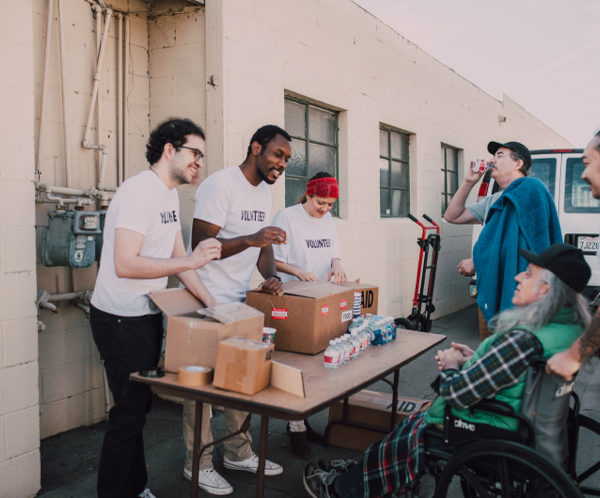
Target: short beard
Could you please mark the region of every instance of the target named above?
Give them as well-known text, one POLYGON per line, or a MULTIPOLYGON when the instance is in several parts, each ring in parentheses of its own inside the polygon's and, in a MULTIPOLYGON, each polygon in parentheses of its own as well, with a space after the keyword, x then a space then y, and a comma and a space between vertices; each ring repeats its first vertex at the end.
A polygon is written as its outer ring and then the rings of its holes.
POLYGON ((257 172, 262 181, 270 185, 272 185, 274 184, 276 180, 273 180, 269 179, 268 175, 264 173, 260 167, 256 166, 257 172))
POLYGON ((172 165, 171 164, 169 171, 169 172, 171 179, 176 181, 180 185, 190 184, 189 183, 191 182, 186 178, 185 173, 185 172, 187 168, 187 165, 183 171, 179 170, 178 170, 172 165))

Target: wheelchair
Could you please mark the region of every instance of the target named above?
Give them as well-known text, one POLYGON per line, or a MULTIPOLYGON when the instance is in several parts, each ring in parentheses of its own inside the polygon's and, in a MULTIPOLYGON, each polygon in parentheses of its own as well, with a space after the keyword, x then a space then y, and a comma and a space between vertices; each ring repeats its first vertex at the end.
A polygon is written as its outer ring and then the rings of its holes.
MULTIPOLYGON (((566 395, 558 418, 566 429, 560 432, 567 437, 563 443, 564 451, 552 452, 536 447, 536 429, 540 443, 540 430, 529 417, 517 412, 508 404, 494 399, 482 401, 470 408, 515 419, 519 427, 516 432, 483 424, 475 424, 456 417, 450 407, 446 406, 443 431, 436 427, 426 428, 426 438, 438 438, 440 444, 427 445, 428 472, 435 478, 436 483, 434 497, 460 496, 459 489, 465 498, 555 498, 582 498, 586 496, 600 496, 600 489, 586 483, 600 468, 600 423, 580 413, 579 396, 571 390, 566 395), (577 460, 579 441, 593 439, 596 463, 582 469, 577 460)), ((546 361, 538 360, 529 367, 539 375, 549 378, 543 371, 546 361)), ((419 490, 419 479, 406 492, 407 497, 417 497, 419 490)))

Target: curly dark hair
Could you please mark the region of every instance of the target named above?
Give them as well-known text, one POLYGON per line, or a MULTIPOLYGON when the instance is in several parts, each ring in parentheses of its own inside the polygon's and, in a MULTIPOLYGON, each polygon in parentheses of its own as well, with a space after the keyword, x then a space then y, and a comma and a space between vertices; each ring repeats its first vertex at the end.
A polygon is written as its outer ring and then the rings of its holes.
POLYGON ((291 137, 286 131, 279 127, 275 125, 265 125, 257 130, 252 136, 248 147, 246 159, 249 157, 252 151, 252 144, 257 141, 262 148, 263 153, 267 144, 275 139, 278 134, 281 135, 289 141, 291 142, 291 137))
POLYGON ((167 143, 171 144, 177 149, 186 143, 188 135, 195 135, 205 140, 205 135, 201 127, 197 125, 189 119, 172 118, 162 123, 151 132, 146 148, 146 158, 150 165, 157 163, 160 159, 163 153, 164 147, 167 143))

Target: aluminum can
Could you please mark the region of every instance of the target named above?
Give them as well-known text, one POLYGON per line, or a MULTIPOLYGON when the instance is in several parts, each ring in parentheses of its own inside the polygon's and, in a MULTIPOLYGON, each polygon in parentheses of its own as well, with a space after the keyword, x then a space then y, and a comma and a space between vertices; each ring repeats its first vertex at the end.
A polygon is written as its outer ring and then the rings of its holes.
POLYGON ((482 159, 476 159, 478 160, 471 161, 471 170, 474 172, 478 172, 483 173, 487 172, 490 168, 491 166, 490 162, 482 159))

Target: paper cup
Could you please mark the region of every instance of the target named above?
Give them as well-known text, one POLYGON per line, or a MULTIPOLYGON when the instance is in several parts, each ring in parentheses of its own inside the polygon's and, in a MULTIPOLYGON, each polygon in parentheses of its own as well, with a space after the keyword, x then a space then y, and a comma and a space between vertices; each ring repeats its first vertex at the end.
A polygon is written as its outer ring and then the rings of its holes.
POLYGON ((275 328, 267 327, 263 327, 263 332, 262 341, 270 345, 274 343, 274 339, 276 331, 276 329, 275 328))

